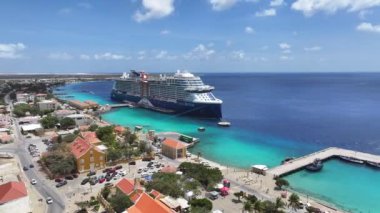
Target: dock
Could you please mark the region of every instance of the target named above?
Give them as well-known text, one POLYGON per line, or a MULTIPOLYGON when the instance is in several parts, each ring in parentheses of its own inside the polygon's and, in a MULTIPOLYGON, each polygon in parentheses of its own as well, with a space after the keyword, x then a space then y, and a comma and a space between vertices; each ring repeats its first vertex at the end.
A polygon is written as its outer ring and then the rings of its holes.
POLYGON ((367 153, 359 152, 351 150, 334 147, 329 147, 331 148, 324 149, 320 151, 309 154, 299 158, 294 159, 285 164, 277 166, 266 171, 266 173, 274 176, 275 177, 280 177, 297 171, 302 169, 313 162, 317 158, 323 161, 341 156, 349 157, 367 162, 380 163, 380 156, 367 153))
POLYGON ((122 104, 109 104, 108 106, 112 108, 116 108, 127 107, 131 108, 129 107, 134 107, 134 106, 128 103, 124 103, 122 104))

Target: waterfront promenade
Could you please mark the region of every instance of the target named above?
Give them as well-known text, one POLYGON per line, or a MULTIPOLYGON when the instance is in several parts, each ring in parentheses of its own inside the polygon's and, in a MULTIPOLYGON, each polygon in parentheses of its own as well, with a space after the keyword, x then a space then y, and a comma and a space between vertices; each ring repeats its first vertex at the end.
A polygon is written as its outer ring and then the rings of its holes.
POLYGON ((275 177, 283 176, 288 174, 299 170, 312 163, 316 159, 326 160, 337 157, 342 156, 348 157, 368 162, 380 163, 380 156, 351 150, 334 147, 331 147, 326 149, 303 156, 299 158, 294 159, 290 161, 285 164, 272 168, 267 171, 267 174, 273 175, 275 177))

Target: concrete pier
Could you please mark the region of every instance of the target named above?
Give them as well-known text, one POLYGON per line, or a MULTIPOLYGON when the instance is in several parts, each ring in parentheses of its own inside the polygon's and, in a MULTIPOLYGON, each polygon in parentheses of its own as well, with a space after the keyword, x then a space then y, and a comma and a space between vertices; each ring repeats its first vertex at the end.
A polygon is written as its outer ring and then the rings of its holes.
POLYGON ((272 175, 275 177, 280 177, 299 170, 302 169, 313 162, 317 158, 323 160, 321 161, 327 160, 331 158, 342 156, 350 157, 356 159, 368 162, 380 163, 380 156, 356 151, 339 148, 331 147, 326 149, 316 152, 310 154, 299 158, 294 159, 290 161, 285 164, 272 168, 266 171, 266 174, 272 175))

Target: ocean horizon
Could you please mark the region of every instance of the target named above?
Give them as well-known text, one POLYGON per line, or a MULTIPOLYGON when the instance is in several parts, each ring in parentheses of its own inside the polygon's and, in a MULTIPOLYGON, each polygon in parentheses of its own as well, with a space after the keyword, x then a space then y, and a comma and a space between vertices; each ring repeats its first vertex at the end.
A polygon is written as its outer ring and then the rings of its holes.
MULTIPOLYGON (((103 119, 112 123, 132 127, 138 125, 158 131, 176 131, 200 138, 201 142, 189 151, 194 153, 201 152, 204 157, 225 165, 246 168, 253 164, 265 164, 271 167, 278 165, 285 158, 291 156, 298 157, 325 148, 333 146, 376 154, 380 154, 380 110, 380 73, 283 73, 279 74, 249 73, 242 74, 222 73, 200 74, 205 83, 215 86, 214 95, 223 100, 223 117, 232 123, 231 128, 219 128, 214 121, 164 114, 143 109, 134 109, 126 108, 114 110, 103 115, 103 119), (205 132, 197 132, 199 126, 207 127, 205 132)), ((372 201, 380 199, 380 195, 373 190, 379 188, 380 170, 374 170, 364 166, 353 165, 337 160, 328 161, 320 173, 297 172, 286 177, 295 190, 333 204, 347 211, 354 212, 375 212, 380 209, 380 204, 372 201), (363 182, 357 185, 358 180, 363 182)), ((94 100, 101 104, 113 103, 110 96, 113 81, 100 81, 69 84, 61 88, 75 99, 82 100, 94 100)))

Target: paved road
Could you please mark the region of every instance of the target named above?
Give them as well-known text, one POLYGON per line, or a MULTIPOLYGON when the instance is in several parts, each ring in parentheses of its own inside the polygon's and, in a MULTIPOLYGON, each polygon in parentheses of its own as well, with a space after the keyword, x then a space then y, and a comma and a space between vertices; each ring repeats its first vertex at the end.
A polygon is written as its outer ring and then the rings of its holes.
MULTIPOLYGON (((37 170, 38 168, 36 164, 36 167, 25 172, 25 173, 29 180, 33 179, 37 179, 37 184, 33 186, 38 190, 38 191, 45 199, 50 196, 53 200, 53 204, 48 205, 48 213, 60 213, 64 212, 65 207, 65 203, 63 198, 59 194, 56 189, 47 184, 48 182, 44 176, 41 176, 37 170)), ((12 147, 0 148, 0 151, 10 152, 17 155, 19 158, 22 166, 26 165, 26 166, 30 165, 33 161, 31 156, 25 148, 24 142, 22 136, 20 132, 18 123, 16 119, 12 119, 15 126, 15 142, 12 147)), ((10 103, 9 96, 8 94, 5 98, 6 103, 10 103)))

